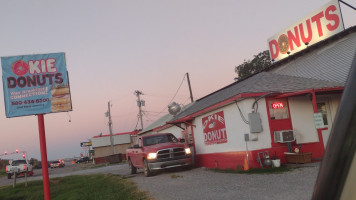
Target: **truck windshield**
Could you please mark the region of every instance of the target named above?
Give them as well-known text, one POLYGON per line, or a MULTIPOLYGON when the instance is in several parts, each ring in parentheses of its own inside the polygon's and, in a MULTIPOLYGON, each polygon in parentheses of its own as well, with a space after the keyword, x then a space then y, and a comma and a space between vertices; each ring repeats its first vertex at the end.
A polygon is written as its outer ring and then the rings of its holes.
POLYGON ((21 164, 27 164, 25 160, 14 160, 12 163, 13 166, 17 166, 21 164))
POLYGON ((152 136, 144 137, 143 140, 144 146, 148 146, 157 144, 162 143, 174 143, 178 142, 177 138, 173 135, 169 134, 165 135, 152 136))

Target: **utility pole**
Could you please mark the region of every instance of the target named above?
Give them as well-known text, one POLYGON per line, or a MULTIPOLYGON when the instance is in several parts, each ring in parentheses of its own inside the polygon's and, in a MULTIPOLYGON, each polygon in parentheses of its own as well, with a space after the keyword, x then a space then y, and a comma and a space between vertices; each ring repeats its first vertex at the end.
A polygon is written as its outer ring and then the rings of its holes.
POLYGON ((141 91, 137 90, 133 93, 137 96, 138 100, 137 101, 137 105, 139 108, 139 116, 141 124, 141 130, 143 130, 143 124, 142 115, 142 111, 141 107, 145 105, 145 101, 140 99, 140 95, 144 95, 143 94, 141 91))
POLYGON ((195 101, 193 100, 193 96, 190 82, 189 73, 186 73, 187 77, 188 85, 190 93, 191 102, 195 101))
POLYGON ((106 114, 106 115, 109 119, 109 124, 108 122, 110 135, 111 153, 112 155, 115 154, 114 149, 112 129, 112 125, 111 114, 110 109, 111 105, 109 100, 108 105, 108 110, 106 114))

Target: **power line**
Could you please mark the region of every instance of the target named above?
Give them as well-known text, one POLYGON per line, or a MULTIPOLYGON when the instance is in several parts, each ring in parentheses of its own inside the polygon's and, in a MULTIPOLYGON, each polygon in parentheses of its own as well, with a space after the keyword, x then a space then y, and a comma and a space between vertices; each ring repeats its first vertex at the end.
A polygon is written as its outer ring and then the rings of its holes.
POLYGON ((127 113, 119 115, 113 115, 110 117, 114 118, 127 117, 128 115, 136 113, 137 112, 131 112, 127 113))
POLYGON ((139 116, 137 114, 137 120, 136 125, 134 129, 135 130, 137 130, 137 128, 139 120, 139 116))
POLYGON ((186 76, 184 74, 184 76, 179 87, 178 88, 175 94, 171 100, 167 105, 168 105, 173 101, 176 96, 184 81, 186 76))
MULTIPOLYGON (((184 74, 184 76, 180 84, 180 85, 177 90, 175 94, 168 104, 166 105, 168 105, 173 101, 177 94, 183 83, 185 79, 186 74, 185 76, 184 74)), ((163 111, 167 109, 167 106, 166 106, 156 115, 163 113, 163 111)))
POLYGON ((184 106, 185 104, 190 98, 189 96, 183 103, 184 106))
POLYGON ((147 111, 142 112, 144 113, 144 117, 147 118, 144 120, 148 121, 156 121, 152 119, 151 119, 147 113, 145 112, 147 111), (147 120, 147 119, 148 119, 149 120, 147 120))

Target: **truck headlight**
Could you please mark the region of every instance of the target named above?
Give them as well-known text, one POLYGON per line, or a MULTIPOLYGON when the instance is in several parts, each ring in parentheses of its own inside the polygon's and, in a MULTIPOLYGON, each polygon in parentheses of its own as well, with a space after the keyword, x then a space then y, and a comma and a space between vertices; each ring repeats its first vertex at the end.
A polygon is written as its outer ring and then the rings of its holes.
POLYGON ((185 148, 185 153, 187 154, 191 154, 191 152, 190 148, 185 148))
POLYGON ((157 157, 157 153, 150 153, 147 155, 147 159, 156 159, 157 157))

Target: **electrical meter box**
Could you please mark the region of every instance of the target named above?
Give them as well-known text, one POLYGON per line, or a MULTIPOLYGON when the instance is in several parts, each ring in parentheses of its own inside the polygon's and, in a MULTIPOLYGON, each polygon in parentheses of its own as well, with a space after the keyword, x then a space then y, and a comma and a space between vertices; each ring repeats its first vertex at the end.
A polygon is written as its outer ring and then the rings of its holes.
POLYGON ((260 119, 260 114, 257 112, 252 112, 254 113, 249 113, 248 115, 250 130, 251 133, 259 133, 263 131, 261 117, 260 119))

